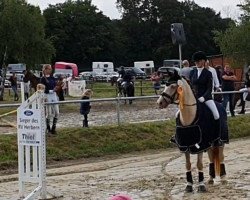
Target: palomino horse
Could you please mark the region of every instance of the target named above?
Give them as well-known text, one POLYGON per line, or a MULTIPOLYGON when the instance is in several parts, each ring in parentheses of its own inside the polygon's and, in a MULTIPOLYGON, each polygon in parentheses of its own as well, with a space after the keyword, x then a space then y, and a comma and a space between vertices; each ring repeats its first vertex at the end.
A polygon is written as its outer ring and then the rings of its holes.
POLYGON ((213 183, 213 178, 215 178, 215 170, 221 177, 221 178, 225 176, 225 166, 223 162, 224 157, 223 152, 223 145, 221 148, 215 147, 222 143, 228 142, 228 135, 227 118, 226 112, 220 104, 216 104, 220 114, 220 123, 216 130, 216 124, 211 112, 206 105, 199 103, 196 99, 190 86, 184 78, 180 78, 178 82, 165 87, 164 91, 157 101, 160 108, 166 108, 169 104, 174 103, 179 104, 180 109, 177 114, 176 125, 176 134, 171 140, 176 143, 180 150, 180 151, 185 153, 186 161, 186 179, 187 181, 186 192, 193 192, 193 180, 191 170, 190 154, 198 154, 197 167, 199 172, 198 179, 199 182, 198 187, 198 192, 206 192, 206 187, 204 183, 203 166, 202 160, 204 151, 208 150, 210 162, 209 169, 210 178, 209 183, 213 183))
POLYGON ((37 86, 40 82, 40 78, 34 75, 30 70, 26 70, 24 73, 24 78, 22 79, 26 82, 30 81, 31 86, 35 91, 37 90, 37 86))
MULTIPOLYGON (((117 81, 118 93, 119 96, 128 97, 134 97, 134 84, 131 82, 127 83, 129 82, 123 82, 122 79, 118 79, 117 81)), ((129 99, 129 104, 132 104, 132 99, 129 99)), ((126 101, 125 99, 125 103, 126 105, 126 101)))

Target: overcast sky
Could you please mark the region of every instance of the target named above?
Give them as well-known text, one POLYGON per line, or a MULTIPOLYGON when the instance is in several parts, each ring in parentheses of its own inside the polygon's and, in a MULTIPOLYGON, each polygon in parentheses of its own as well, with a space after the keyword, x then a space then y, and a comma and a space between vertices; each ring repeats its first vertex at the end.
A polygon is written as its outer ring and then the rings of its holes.
MULTIPOLYGON (((195 0, 195 2, 199 5, 203 7, 208 7, 212 8, 217 12, 221 12, 223 18, 224 17, 230 17, 236 19, 239 15, 239 10, 236 5, 242 2, 244 2, 244 0, 195 0)), ((120 18, 120 15, 117 9, 115 4, 116 0, 92 0, 92 3, 97 6, 99 10, 103 11, 103 13, 113 19, 118 18, 120 18)), ((43 10, 50 4, 62 3, 66 1, 64 0, 28 0, 29 3, 40 6, 41 9, 43 10)), ((182 1, 184 0, 180 0, 178 1, 182 1)))

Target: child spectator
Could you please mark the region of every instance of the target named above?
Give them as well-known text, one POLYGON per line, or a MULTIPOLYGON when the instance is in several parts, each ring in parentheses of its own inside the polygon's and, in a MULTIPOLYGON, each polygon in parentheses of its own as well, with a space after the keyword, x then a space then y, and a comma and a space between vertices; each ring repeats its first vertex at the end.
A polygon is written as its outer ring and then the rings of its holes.
MULTIPOLYGON (((83 127, 88 127, 88 115, 90 111, 91 108, 90 103, 91 102, 82 102, 80 108, 80 113, 84 116, 83 123, 83 127)), ((92 94, 92 90, 88 89, 83 93, 83 94, 81 99, 83 100, 87 100, 91 98, 92 94)))
POLYGON ((161 77, 160 76, 160 72, 154 72, 151 77, 152 78, 150 78, 153 84, 153 87, 155 91, 155 94, 158 95, 158 94, 157 90, 158 92, 161 86, 160 83, 161 77))

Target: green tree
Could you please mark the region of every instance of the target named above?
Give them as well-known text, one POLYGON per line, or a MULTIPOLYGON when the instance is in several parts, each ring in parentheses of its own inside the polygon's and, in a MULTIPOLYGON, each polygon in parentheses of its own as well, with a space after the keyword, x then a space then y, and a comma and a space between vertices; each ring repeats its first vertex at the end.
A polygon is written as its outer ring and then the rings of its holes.
POLYGON ((213 39, 214 37, 214 30, 224 30, 229 26, 230 19, 221 19, 219 12, 217 15, 215 11, 209 8, 204 8, 199 6, 192 1, 180 2, 176 0, 138 0, 134 1, 126 0, 117 0, 117 6, 122 13, 122 32, 125 33, 128 43, 126 48, 127 54, 127 62, 131 63, 136 60, 146 60, 151 59, 155 61, 156 65, 160 65, 164 59, 178 58, 178 46, 172 44, 170 28, 172 23, 183 23, 187 40, 187 44, 183 48, 183 58, 191 58, 192 53, 198 50, 204 50, 208 55, 220 53, 220 49, 216 45, 213 39))
MULTIPOLYGON (((49 40, 45 38, 44 25, 45 27, 45 21, 43 17, 39 8, 31 5, 27 4, 25 0, 2 0, 0 3, 0 54, 2 62, 3 72, 3 76, 5 80, 6 65, 11 62, 16 63, 26 63, 29 68, 39 63, 46 63, 50 62, 52 54, 54 53, 54 49, 49 40)), ((4 86, 3 88, 4 82, 2 82, 0 93, 0 100, 3 100, 4 86)))
POLYGON ((243 3, 240 7, 243 11, 243 13, 241 17, 241 21, 237 23, 232 23, 230 27, 225 31, 218 31, 216 32, 215 41, 218 45, 220 48, 223 54, 233 59, 238 65, 242 65, 242 66, 247 63, 249 64, 250 62, 250 17, 249 19, 250 13, 250 1, 246 0, 244 5, 243 3))
POLYGON ((46 34, 53 39, 53 43, 56 49, 56 55, 53 60, 56 61, 62 61, 73 62, 79 65, 82 69, 90 68, 92 61, 113 61, 117 54, 117 50, 116 46, 119 45, 119 32, 113 22, 95 7, 97 6, 92 5, 90 0, 84 0, 71 1, 69 0, 62 4, 58 4, 53 6, 51 5, 43 12, 47 22, 46 27, 46 34))

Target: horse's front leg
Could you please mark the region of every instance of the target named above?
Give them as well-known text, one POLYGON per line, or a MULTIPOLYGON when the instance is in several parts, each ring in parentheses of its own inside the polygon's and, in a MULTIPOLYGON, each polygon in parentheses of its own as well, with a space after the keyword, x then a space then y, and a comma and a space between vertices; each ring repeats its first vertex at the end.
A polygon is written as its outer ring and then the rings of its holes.
POLYGON ((198 192, 205 192, 207 191, 206 188, 204 181, 203 165, 203 151, 201 154, 200 152, 197 156, 197 161, 198 177, 199 184, 198 187, 198 192))
POLYGON ((185 190, 185 191, 189 193, 193 192, 193 182, 191 170, 191 164, 190 157, 190 153, 186 152, 185 154, 186 164, 186 176, 187 184, 185 190))

